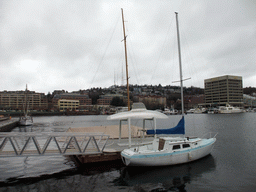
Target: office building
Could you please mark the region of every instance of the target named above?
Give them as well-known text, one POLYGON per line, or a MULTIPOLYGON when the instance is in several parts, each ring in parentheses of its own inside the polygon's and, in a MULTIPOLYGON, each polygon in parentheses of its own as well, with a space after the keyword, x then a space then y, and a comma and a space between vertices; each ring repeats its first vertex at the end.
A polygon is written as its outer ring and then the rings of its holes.
POLYGON ((54 95, 54 96, 52 100, 52 102, 54 109, 59 109, 59 100, 63 99, 70 100, 78 100, 79 102, 79 109, 83 109, 90 105, 92 105, 92 99, 87 95, 78 94, 74 93, 62 93, 58 94, 54 95))
POLYGON ((207 79, 204 80, 205 88, 205 104, 209 106, 224 106, 228 104, 235 106, 242 106, 243 104, 243 92, 242 77, 240 76, 236 76, 227 75, 223 76, 207 79))
MULTIPOLYGON (((4 91, 0 92, 0 108, 6 110, 22 110, 24 109, 25 101, 25 91, 4 91)), ((34 91, 29 91, 28 89, 27 94, 27 98, 28 108, 31 110, 46 110, 48 107, 48 103, 47 98, 44 93, 37 93, 34 91)))
POLYGON ((78 110, 79 106, 79 100, 71 100, 63 99, 59 99, 58 102, 58 107, 60 112, 67 111, 74 111, 78 110))

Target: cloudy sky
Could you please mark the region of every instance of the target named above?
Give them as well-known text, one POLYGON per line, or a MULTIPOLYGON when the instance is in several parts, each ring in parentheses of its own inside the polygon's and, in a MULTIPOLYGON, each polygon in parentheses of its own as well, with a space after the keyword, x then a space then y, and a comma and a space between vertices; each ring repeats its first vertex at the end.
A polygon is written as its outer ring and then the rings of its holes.
POLYGON ((179 80, 179 75, 176 32, 175 12, 178 12, 180 32, 183 73, 183 78, 192 78, 184 82, 184 86, 194 86, 204 88, 204 79, 225 75, 237 75, 243 77, 243 87, 256 87, 256 2, 252 0, 213 0, 209 1, 201 0, 139 0, 58 0, 33 0, 29 1, 23 0, 0 0, 0 76, 1 80, 0 91, 5 91, 24 90, 27 83, 29 90, 46 93, 58 90, 74 91, 96 87, 108 87, 114 84, 120 85, 125 83, 125 65, 121 10, 123 7, 127 40, 129 75, 131 84, 147 85, 179 85, 171 82, 179 80))

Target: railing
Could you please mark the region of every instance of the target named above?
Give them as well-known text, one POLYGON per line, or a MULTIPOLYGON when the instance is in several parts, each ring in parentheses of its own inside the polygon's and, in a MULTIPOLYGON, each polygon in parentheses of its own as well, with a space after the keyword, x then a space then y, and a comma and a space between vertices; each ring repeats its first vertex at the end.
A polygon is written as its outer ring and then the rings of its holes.
POLYGON ((93 154, 102 153, 104 149, 109 138, 109 136, 102 133, 81 133, 75 132, 71 133, 63 132, 40 133, 32 132, 27 133, 15 132, 2 132, 0 135, 0 157, 19 156, 27 156, 50 155, 68 155, 89 154, 93 154))
POLYGON ((215 138, 217 136, 218 132, 217 133, 215 132, 209 132, 205 134, 201 137, 204 138, 215 138))

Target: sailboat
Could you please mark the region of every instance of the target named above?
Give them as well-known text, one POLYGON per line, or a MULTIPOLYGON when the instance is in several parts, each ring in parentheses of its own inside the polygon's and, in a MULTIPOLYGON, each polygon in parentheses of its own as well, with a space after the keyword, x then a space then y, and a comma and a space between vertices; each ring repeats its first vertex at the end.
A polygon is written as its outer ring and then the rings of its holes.
POLYGON ((28 126, 33 124, 33 119, 32 117, 28 115, 28 105, 29 107, 28 99, 28 95, 27 97, 28 91, 27 86, 26 84, 26 89, 24 95, 24 102, 25 100, 24 108, 24 112, 23 116, 20 117, 19 121, 19 125, 24 126, 28 126))
POLYGON ((176 127, 168 129, 159 129, 147 130, 148 135, 152 134, 155 135, 154 139, 152 143, 141 146, 132 147, 128 149, 124 149, 121 153, 123 163, 127 166, 166 166, 185 163, 191 162, 204 157, 210 154, 216 140, 216 134, 212 136, 210 132, 209 138, 185 137, 185 126, 184 111, 183 88, 182 70, 181 61, 180 42, 179 37, 178 14, 176 11, 177 38, 178 42, 179 59, 180 77, 181 90, 182 110, 182 117, 176 127), (170 135, 173 134, 183 135, 181 136, 172 137, 170 136, 163 136, 157 137, 157 135, 170 135))

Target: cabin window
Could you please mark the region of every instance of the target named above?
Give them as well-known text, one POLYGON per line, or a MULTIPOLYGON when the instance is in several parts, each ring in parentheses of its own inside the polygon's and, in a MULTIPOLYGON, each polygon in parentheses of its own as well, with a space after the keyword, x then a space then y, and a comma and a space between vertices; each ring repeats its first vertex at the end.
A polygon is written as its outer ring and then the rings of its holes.
POLYGON ((183 148, 189 148, 191 146, 188 144, 183 144, 183 148))
POLYGON ((174 145, 173 147, 173 151, 174 150, 180 149, 180 145, 174 145))

